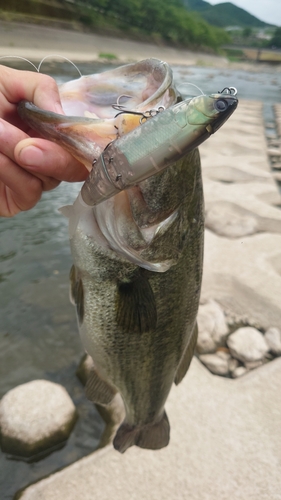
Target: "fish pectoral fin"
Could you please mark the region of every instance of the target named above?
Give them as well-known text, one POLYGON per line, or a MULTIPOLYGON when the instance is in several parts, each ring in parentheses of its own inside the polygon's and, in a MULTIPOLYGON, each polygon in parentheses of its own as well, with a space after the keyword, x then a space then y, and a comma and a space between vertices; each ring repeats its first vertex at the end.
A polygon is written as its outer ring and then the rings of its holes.
POLYGON ((123 453, 131 446, 135 445, 141 448, 150 449, 154 450, 163 448, 169 444, 170 434, 170 425, 165 411, 161 419, 161 420, 156 423, 146 425, 142 427, 133 426, 123 422, 119 428, 113 441, 114 448, 121 453, 123 453))
POLYGON ((71 303, 75 305, 78 319, 81 326, 84 316, 84 296, 82 280, 79 276, 78 271, 75 265, 72 265, 70 272, 70 299, 71 303))
POLYGON ((87 398, 94 403, 102 405, 108 405, 113 399, 117 391, 107 382, 100 378, 95 369, 96 368, 92 368, 86 383, 85 389, 85 393, 87 398))
POLYGON ((116 318, 117 324, 129 333, 131 332, 142 333, 151 331, 156 328, 157 322, 157 312, 154 294, 152 289, 148 280, 140 270, 138 276, 130 282, 126 283, 119 283, 116 296, 116 318))
POLYGON ((198 326, 196 322, 190 340, 185 350, 178 367, 174 381, 177 386, 182 380, 186 374, 190 365, 194 352, 196 345, 198 334, 198 326))

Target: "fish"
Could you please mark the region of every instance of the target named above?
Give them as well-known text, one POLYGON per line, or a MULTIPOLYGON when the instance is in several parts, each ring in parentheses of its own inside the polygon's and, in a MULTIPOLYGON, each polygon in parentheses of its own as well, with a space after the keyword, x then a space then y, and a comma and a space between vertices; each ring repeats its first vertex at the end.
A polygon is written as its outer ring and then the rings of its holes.
MULTIPOLYGON (((69 217, 71 251, 74 263, 70 273, 70 287, 71 301, 75 304, 82 344, 94 361, 86 385, 86 396, 98 405, 109 405, 118 392, 122 396, 126 417, 119 427, 113 441, 114 448, 123 454, 133 444, 141 448, 156 450, 168 445, 170 438, 170 424, 164 407, 173 383, 179 384, 187 372, 193 356, 198 334, 196 319, 198 310, 202 278, 204 234, 204 205, 200 158, 197 146, 221 126, 237 107, 236 96, 221 94, 199 96, 181 105, 181 95, 177 92, 169 66, 153 58, 131 65, 126 65, 96 78, 98 82, 103 81, 109 85, 110 97, 97 92, 94 84, 88 94, 83 85, 82 101, 84 117, 58 116, 45 111, 39 111, 23 102, 20 106, 20 116, 44 136, 59 142, 88 166, 93 166, 74 204, 61 210, 69 217), (90 187, 95 184, 97 164, 103 169, 104 158, 116 158, 118 147, 126 157, 125 165, 134 172, 144 169, 140 176, 115 191, 100 199, 90 187), (187 112, 192 126, 188 133, 188 149, 182 148, 180 130, 185 127, 187 112), (173 155, 166 161, 175 120, 179 128, 173 139, 173 155), (157 161, 153 156, 151 142, 157 146, 157 161), (156 116, 147 118, 147 110, 156 109, 156 116), (120 106, 120 95, 132 95, 120 106), (140 114, 145 116, 145 123, 140 124, 140 114), (165 124, 162 133, 160 123, 164 118, 165 124), (104 151, 98 151, 104 147, 104 139, 108 142, 104 151), (141 130, 145 130, 142 141, 139 134, 141 130), (87 136, 82 134, 87 123, 87 136), (135 78, 138 84, 133 95, 135 78), (94 130, 91 138, 90 121, 94 130), (117 84, 113 77, 117 70, 117 84), (109 125, 113 134, 107 134, 109 125), (87 110, 95 115, 90 118, 87 110), (153 158, 148 169, 149 157, 153 158), (82 145, 77 139, 80 133, 82 145), (158 172, 160 163, 164 167, 158 172)), ((81 81, 70 83, 70 99, 77 100, 81 81)), ((74 103, 64 108, 74 113, 74 103)), ((61 91, 63 104, 66 90, 65 86, 61 91)))

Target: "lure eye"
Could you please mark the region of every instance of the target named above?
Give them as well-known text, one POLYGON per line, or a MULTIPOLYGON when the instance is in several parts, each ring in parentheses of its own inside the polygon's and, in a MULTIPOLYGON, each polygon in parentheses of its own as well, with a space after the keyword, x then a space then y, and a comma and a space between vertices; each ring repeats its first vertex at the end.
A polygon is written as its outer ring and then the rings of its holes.
POLYGON ((214 106, 217 111, 221 112, 225 111, 228 107, 228 102, 224 99, 219 99, 215 101, 214 106))

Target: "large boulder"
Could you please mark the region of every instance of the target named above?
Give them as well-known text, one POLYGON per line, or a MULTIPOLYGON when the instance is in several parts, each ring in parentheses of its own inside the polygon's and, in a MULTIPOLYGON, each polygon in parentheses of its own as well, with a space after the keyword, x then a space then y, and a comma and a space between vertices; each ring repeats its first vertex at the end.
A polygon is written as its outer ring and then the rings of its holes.
POLYGON ((65 389, 61 386, 55 383, 44 380, 35 380, 30 382, 20 385, 8 392, 1 400, 0 406, 1 447, 4 452, 21 457, 29 458, 56 446, 66 441, 70 434, 77 417, 76 409, 71 399, 65 389))

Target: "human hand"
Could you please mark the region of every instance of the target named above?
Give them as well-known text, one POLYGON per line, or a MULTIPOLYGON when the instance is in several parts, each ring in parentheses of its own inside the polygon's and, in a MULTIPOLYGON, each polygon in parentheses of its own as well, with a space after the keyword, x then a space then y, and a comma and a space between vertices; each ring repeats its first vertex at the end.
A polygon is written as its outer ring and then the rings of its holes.
POLYGON ((59 145, 38 137, 19 117, 17 111, 17 104, 22 100, 31 101, 41 108, 58 113, 63 114, 56 82, 50 77, 42 74, 31 72, 14 70, 0 65, 0 216, 9 217, 33 207, 41 199, 42 192, 55 188, 62 180, 70 182, 82 181, 89 175, 86 168, 63 149, 59 145))

